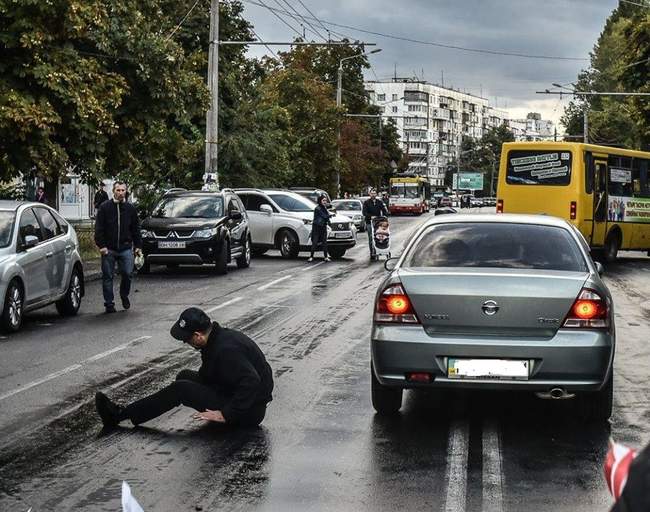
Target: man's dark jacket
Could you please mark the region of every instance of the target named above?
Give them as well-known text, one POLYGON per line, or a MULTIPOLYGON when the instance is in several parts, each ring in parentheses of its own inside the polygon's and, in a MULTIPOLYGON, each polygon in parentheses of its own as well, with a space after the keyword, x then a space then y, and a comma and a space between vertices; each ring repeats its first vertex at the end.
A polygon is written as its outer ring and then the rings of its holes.
POLYGON ((138 248, 142 248, 142 242, 139 222, 136 209, 131 203, 123 202, 117 203, 111 199, 101 204, 97 212, 95 228, 95 243, 100 248, 107 248, 114 251, 123 251, 133 247, 138 248))
POLYGON ((363 204, 363 210, 362 212, 365 218, 365 222, 368 223, 370 222, 372 217, 381 216, 386 216, 388 212, 385 205, 382 200, 369 198, 363 204))
POLYGON ((199 370, 201 380, 210 386, 231 397, 221 411, 227 423, 235 423, 253 408, 264 406, 272 400, 273 380, 272 370, 260 349, 255 342, 239 331, 221 327, 218 323, 214 322, 207 344, 201 351, 202 364, 199 370))

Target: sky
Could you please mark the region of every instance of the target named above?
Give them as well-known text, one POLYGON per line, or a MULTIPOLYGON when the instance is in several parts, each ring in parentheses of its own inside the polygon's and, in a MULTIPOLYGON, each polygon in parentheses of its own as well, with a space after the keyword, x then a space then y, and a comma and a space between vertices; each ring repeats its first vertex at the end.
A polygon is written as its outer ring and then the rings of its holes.
MULTIPOLYGON (((365 73, 368 80, 392 78, 396 68, 398 77, 419 77, 431 82, 448 86, 487 98, 493 106, 507 109, 513 117, 524 117, 529 112, 540 112, 544 118, 558 122, 569 100, 535 93, 552 87, 552 83, 567 84, 575 80, 579 71, 589 65, 589 55, 608 17, 618 4, 617 0, 288 0, 242 0, 245 7, 244 15, 254 26, 255 31, 263 41, 291 41, 296 33, 275 15, 280 17, 296 29, 302 31, 296 14, 289 6, 307 17, 307 7, 324 25, 307 18, 315 29, 325 36, 323 26, 342 35, 377 45, 382 51, 369 57, 373 68, 365 73), (427 42, 500 52, 552 57, 541 59, 472 52, 413 42, 360 32, 356 29, 427 42), (335 23, 353 28, 335 27, 326 22, 335 23), (277 10, 273 13, 258 2, 277 10), (280 10, 293 13, 293 19, 280 10)), ((303 20, 299 20, 305 27, 308 40, 322 41, 303 20)), ((256 56, 270 53, 264 46, 251 47, 250 54, 256 56)))

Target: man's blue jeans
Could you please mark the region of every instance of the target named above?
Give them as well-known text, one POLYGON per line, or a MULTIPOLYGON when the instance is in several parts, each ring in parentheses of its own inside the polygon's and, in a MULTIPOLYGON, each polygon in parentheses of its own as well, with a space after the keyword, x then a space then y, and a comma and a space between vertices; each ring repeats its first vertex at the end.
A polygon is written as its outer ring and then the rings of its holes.
POLYGON ((109 250, 108 254, 101 257, 102 279, 104 302, 105 307, 114 306, 114 302, 113 281, 116 261, 121 275, 120 290, 120 295, 121 299, 128 298, 130 292, 131 282, 134 266, 134 258, 133 249, 130 248, 122 251, 117 251, 109 250))

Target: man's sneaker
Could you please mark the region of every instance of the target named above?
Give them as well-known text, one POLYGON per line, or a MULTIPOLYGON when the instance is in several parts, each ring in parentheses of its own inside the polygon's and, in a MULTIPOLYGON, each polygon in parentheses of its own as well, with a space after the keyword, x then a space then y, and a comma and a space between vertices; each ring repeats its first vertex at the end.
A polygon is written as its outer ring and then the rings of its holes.
POLYGON ((309 257, 311 258, 308 258, 307 262, 313 262, 313 257, 309 257))
POLYGON ((104 394, 98 391, 95 396, 95 403, 97 411, 105 427, 116 427, 122 419, 124 410, 122 407, 114 403, 104 394))
POLYGON ((105 313, 109 314, 111 313, 115 313, 116 311, 115 306, 113 305, 109 305, 105 307, 105 313))
POLYGON ((124 297, 126 298, 122 298, 122 301, 123 309, 126 310, 130 309, 130 305, 131 305, 129 300, 128 297, 124 297))
POLYGON ((324 260, 325 262, 329 262, 332 260, 328 257, 325 257, 324 260))

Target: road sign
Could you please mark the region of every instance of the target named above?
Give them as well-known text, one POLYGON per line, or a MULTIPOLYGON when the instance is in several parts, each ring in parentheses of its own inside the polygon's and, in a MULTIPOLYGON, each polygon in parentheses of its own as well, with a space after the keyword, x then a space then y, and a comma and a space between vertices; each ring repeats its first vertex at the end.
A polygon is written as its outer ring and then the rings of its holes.
POLYGON ((458 174, 456 173, 453 174, 453 189, 470 190, 483 190, 483 173, 474 173, 464 172, 460 174, 460 183, 457 183, 458 179, 457 180, 458 174))

